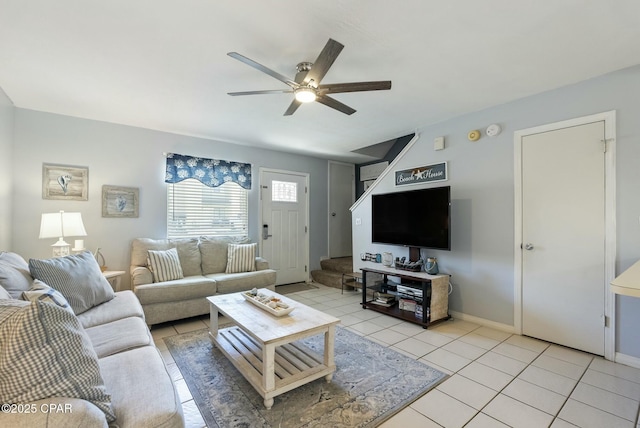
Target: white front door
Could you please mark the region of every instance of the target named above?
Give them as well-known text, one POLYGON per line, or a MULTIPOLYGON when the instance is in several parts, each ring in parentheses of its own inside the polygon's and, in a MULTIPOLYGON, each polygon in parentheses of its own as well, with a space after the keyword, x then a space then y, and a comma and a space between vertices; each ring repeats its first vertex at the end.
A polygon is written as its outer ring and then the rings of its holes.
POLYGON ((521 233, 522 293, 522 332, 526 335, 604 356, 605 344, 605 295, 607 291, 605 241, 606 234, 605 213, 605 121, 597 121, 591 123, 527 135, 520 139, 521 161, 522 229, 521 233))
POLYGON ((350 207, 353 205, 355 197, 355 168, 353 164, 349 164, 334 162, 329 162, 329 255, 330 258, 352 256, 352 243, 351 216, 350 207))
POLYGON ((297 173, 265 170, 261 170, 260 181, 262 210, 261 217, 261 255, 269 262, 269 266, 277 272, 276 285, 307 281, 308 277, 307 269, 308 259, 308 211, 308 199, 307 195, 308 175, 297 173))

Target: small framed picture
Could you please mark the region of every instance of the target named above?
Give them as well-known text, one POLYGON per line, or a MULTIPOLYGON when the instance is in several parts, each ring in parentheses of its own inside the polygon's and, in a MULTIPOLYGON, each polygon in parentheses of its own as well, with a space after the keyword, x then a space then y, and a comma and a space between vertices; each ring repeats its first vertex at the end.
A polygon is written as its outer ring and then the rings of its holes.
POLYGON ((103 185, 102 190, 102 217, 133 218, 137 218, 139 215, 139 189, 134 187, 123 187, 119 186, 103 185))
POLYGON ((43 181, 42 188, 42 195, 43 199, 88 201, 88 167, 61 165, 43 163, 42 177, 43 181))

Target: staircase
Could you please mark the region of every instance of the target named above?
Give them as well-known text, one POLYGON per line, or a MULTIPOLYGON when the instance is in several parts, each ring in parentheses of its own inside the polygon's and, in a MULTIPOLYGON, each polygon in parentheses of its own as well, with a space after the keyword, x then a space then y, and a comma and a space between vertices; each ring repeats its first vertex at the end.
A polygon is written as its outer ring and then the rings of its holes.
POLYGON ((311 273, 312 281, 323 284, 323 285, 340 289, 342 288, 342 273, 352 273, 353 269, 353 262, 352 257, 339 257, 341 258, 336 258, 321 260, 321 270, 313 270, 311 273))

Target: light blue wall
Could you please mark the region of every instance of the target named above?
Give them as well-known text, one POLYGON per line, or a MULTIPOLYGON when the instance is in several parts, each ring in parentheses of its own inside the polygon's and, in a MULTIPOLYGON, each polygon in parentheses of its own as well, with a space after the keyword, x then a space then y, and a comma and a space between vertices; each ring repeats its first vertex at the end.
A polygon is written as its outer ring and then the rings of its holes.
MULTIPOLYGON (((463 116, 418 130, 420 138, 407 154, 399 160, 394 169, 404 169, 447 160, 450 179, 444 184, 452 186, 452 251, 429 251, 423 254, 437 257, 442 271, 452 274, 453 292, 450 297, 451 310, 512 326, 514 321, 514 131, 611 110, 617 110, 617 273, 621 272, 640 258, 640 119, 640 101, 637 95, 640 87, 640 65, 587 81, 463 116), (493 122, 503 126, 503 133, 493 138, 484 136, 477 142, 467 141, 469 130, 484 129, 493 122), (446 150, 433 151, 433 138, 445 135, 446 150)), ((640 359, 640 342, 637 327, 640 323, 640 299, 617 297, 617 351, 640 359)), ((370 237, 370 201, 364 199, 353 212, 354 253, 390 251, 400 256, 409 256, 406 248, 372 245, 370 237), (362 226, 355 225, 355 218, 361 218, 362 226)), ((391 173, 374 188, 374 194, 396 191, 391 173)), ((420 213, 416 213, 416 221, 420 221, 420 213)))
POLYGON ((258 180, 260 167, 310 173, 310 269, 318 268, 321 257, 327 254, 327 160, 320 159, 138 128, 17 108, 15 112, 15 139, 13 162, 20 176, 15 181, 13 197, 13 250, 26 258, 51 257, 50 241, 38 239, 41 212, 81 211, 88 235, 84 239, 86 248, 93 250, 100 247, 109 268, 128 271, 131 240, 136 237, 162 238, 166 236, 166 186, 164 182, 165 152, 170 152, 251 163, 253 167, 254 184, 249 194, 250 238, 257 242, 259 232, 258 221, 259 197, 258 180), (42 163, 51 163, 84 166, 89 167, 89 201, 42 200, 42 163), (101 190, 103 185, 112 185, 138 187, 140 199, 139 218, 101 218, 101 190))
POLYGON ((15 109, 11 101, 0 87, 0 250, 10 248, 12 243, 11 238, 12 187, 14 174, 11 160, 13 151, 13 135, 14 113, 15 109))

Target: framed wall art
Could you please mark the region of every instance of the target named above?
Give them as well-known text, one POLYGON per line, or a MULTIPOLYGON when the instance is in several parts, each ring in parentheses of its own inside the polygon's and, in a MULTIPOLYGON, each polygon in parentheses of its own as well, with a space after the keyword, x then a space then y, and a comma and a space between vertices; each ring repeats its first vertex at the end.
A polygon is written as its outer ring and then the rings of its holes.
POLYGON ((43 163, 42 177, 43 181, 42 188, 42 195, 43 199, 67 200, 84 201, 88 201, 88 167, 51 164, 43 163))
POLYGON ((131 218, 137 218, 139 215, 139 189, 134 187, 123 187, 119 186, 103 185, 102 190, 102 217, 131 218))

